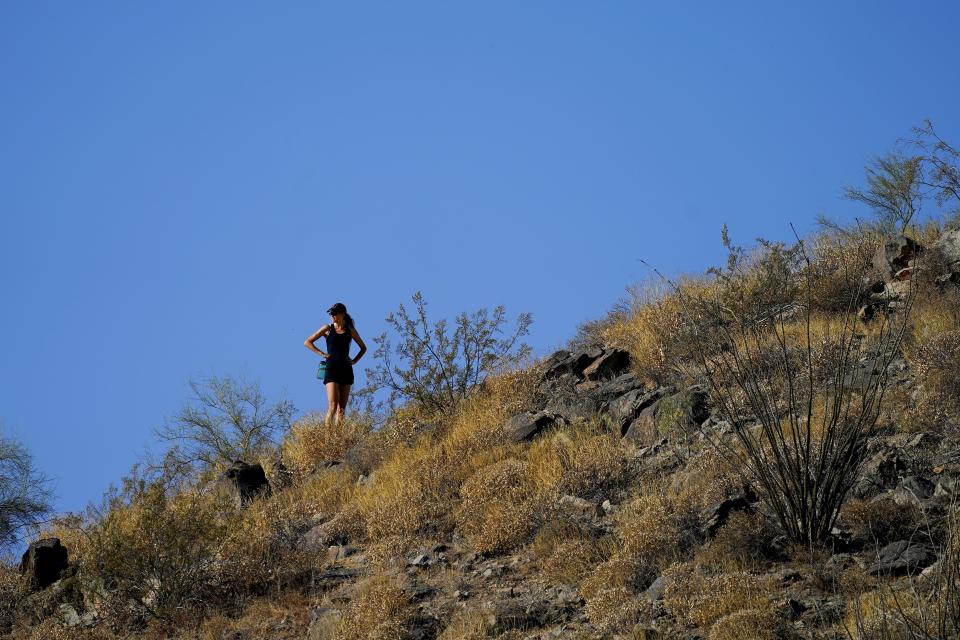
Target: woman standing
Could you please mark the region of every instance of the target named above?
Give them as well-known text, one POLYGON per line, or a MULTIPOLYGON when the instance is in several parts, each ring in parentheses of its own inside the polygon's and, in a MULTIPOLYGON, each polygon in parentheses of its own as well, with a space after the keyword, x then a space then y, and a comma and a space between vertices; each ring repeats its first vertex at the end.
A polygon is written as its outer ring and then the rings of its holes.
POLYGON ((352 365, 359 361, 366 351, 366 347, 356 330, 352 319, 343 303, 337 302, 326 311, 331 316, 332 322, 322 327, 307 339, 304 343, 307 348, 327 359, 327 366, 323 381, 327 390, 328 409, 325 424, 330 425, 335 415, 337 426, 342 422, 354 377, 352 365), (355 340, 360 349, 356 357, 350 359, 349 354, 351 340, 355 340), (322 336, 326 336, 326 353, 318 349, 314 342, 322 336))

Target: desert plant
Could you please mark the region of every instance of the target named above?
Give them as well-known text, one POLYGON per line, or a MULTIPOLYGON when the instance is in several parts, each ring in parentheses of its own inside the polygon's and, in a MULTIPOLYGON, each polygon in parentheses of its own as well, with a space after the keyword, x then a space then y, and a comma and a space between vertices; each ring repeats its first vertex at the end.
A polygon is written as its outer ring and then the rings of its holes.
POLYGON ((484 381, 491 372, 525 360, 530 354, 529 347, 517 341, 529 332, 532 316, 528 313, 520 313, 512 332, 505 332, 507 322, 504 307, 499 305, 491 312, 484 307, 471 313, 462 312, 456 317, 452 332, 445 318, 431 324, 426 315, 426 302, 419 291, 412 296, 412 313, 402 304, 385 319, 399 340, 394 347, 386 331, 373 340, 377 346, 373 356, 380 361, 373 369, 367 369, 368 385, 356 393, 367 397, 383 389, 389 393, 389 403, 392 407, 398 399, 412 400, 427 407, 442 411, 448 410, 484 381))
MULTIPOLYGON (((856 315, 856 290, 838 322, 821 338, 831 345, 828 366, 815 362, 812 298, 816 276, 802 240, 793 245, 764 242, 751 255, 731 242, 725 227, 722 236, 729 257, 725 268, 711 270, 716 282, 700 296, 683 295, 684 321, 699 345, 689 376, 708 381, 712 403, 730 425, 731 439, 707 432, 712 442, 744 468, 751 481, 757 484, 781 528, 790 539, 801 544, 825 542, 864 457, 866 441, 875 431, 887 385, 889 364, 898 354, 913 297, 909 294, 898 311, 882 315, 868 334, 859 333, 856 315), (859 366, 863 359, 871 364, 866 370, 859 366)), ((859 265, 864 273, 870 265, 859 265)))
POLYGON ((28 449, 14 438, 0 434, 0 547, 16 541, 19 533, 26 527, 38 525, 50 511, 52 495, 49 480, 35 468, 32 456, 28 449))
POLYGON ((127 624, 156 619, 170 621, 188 611, 206 608, 215 573, 214 566, 218 549, 226 537, 230 522, 237 517, 235 501, 217 493, 201 494, 191 491, 170 493, 161 479, 144 477, 136 467, 125 479, 121 488, 109 491, 99 508, 90 508, 86 554, 81 560, 81 569, 91 582, 101 585, 102 611, 118 623, 127 624))
POLYGON ((343 460, 348 450, 370 433, 372 426, 370 422, 351 417, 335 424, 327 424, 324 414, 313 412, 297 420, 281 444, 282 459, 287 467, 299 473, 310 472, 319 462, 343 460))
POLYGON ((251 460, 264 452, 272 444, 275 434, 288 430, 295 407, 288 401, 283 399, 271 404, 265 397, 258 383, 227 376, 187 381, 193 396, 167 423, 154 431, 160 440, 170 444, 161 464, 167 477, 190 476, 196 471, 206 471, 238 459, 251 460))
POLYGON ((960 637, 960 513, 954 504, 950 508, 946 521, 946 533, 939 549, 940 560, 924 574, 897 581, 861 581, 854 584, 853 599, 842 624, 842 630, 850 640, 865 638, 884 640, 929 640, 960 637))

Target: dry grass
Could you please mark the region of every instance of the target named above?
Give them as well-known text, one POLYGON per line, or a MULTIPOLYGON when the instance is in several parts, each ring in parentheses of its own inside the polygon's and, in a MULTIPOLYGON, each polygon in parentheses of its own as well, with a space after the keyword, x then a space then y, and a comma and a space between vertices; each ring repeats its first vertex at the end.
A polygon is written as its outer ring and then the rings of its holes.
POLYGON ((358 583, 354 596, 345 610, 336 631, 335 637, 339 640, 400 640, 408 636, 407 627, 416 610, 410 603, 407 584, 401 579, 384 576, 374 576, 358 583))
POLYGON ((605 344, 625 349, 631 353, 631 368, 638 376, 655 384, 661 384, 676 381, 679 376, 677 365, 688 359, 694 346, 689 339, 682 296, 701 296, 712 287, 705 278, 684 277, 679 282, 679 293, 661 281, 649 281, 630 288, 630 311, 622 317, 600 329, 600 341, 605 344))
POLYGON ((302 474, 309 472, 320 462, 343 459, 347 451, 370 433, 372 426, 369 422, 353 418, 348 418, 338 425, 334 422, 329 425, 325 425, 325 415, 314 412, 306 415, 295 422, 281 446, 284 463, 290 470, 302 474))
POLYGON ((597 591, 587 602, 586 611, 588 617, 593 624, 606 635, 629 632, 638 621, 644 618, 652 618, 654 605, 650 599, 642 596, 625 587, 609 587, 597 591))
POLYGON ((763 569, 767 561, 770 545, 776 533, 775 527, 759 512, 751 513, 737 512, 731 515, 727 523, 720 528, 713 540, 705 547, 699 551, 696 557, 697 562, 714 570, 727 572, 757 570, 763 569))
POLYGON ((599 502, 608 497, 626 483, 631 461, 629 454, 620 441, 620 436, 599 422, 592 421, 575 428, 556 432, 533 443, 527 454, 529 474, 537 491, 557 496, 568 494, 599 502))
POLYGON ((850 500, 841 510, 841 519, 853 535, 860 539, 869 541, 879 545, 909 537, 917 532, 922 522, 923 514, 919 506, 912 502, 901 505, 891 498, 883 497, 875 500, 850 500))
POLYGON ((17 568, 0 562, 0 634, 10 629, 14 624, 19 601, 28 594, 28 584, 17 568))
POLYGON ((689 551, 698 541, 697 532, 699 524, 699 507, 689 494, 677 494, 661 489, 635 499, 625 505, 618 516, 616 534, 622 544, 622 553, 656 571, 664 569, 674 562, 684 559, 689 551))
POLYGON ((594 571, 598 565, 611 557, 617 547, 617 541, 611 536, 601 536, 577 523, 564 520, 558 520, 547 523, 539 530, 530 545, 529 550, 545 576, 552 581, 576 586, 594 571))
POLYGON ((752 640, 777 640, 782 637, 780 631, 782 624, 776 613, 769 609, 756 610, 752 609, 742 609, 720 618, 710 629, 709 640, 744 640, 748 638, 752 640))
POLYGON ((479 553, 501 553, 509 551, 527 542, 542 520, 546 501, 537 494, 530 479, 529 466, 526 462, 514 459, 507 459, 480 469, 463 484, 460 491, 460 502, 454 517, 458 527, 479 553))
POLYGON ((678 564, 666 571, 665 575, 669 580, 664 599, 664 607, 681 623, 707 630, 724 617, 743 610, 761 612, 772 611, 771 595, 775 592, 772 579, 743 572, 735 572, 706 575, 689 564, 678 564))

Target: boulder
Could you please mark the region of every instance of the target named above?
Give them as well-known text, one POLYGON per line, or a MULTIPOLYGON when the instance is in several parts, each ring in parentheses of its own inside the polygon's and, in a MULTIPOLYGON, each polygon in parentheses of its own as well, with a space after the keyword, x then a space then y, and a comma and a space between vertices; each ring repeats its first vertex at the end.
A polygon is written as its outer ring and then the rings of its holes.
POLYGON ((712 538, 722 526, 726 524, 731 514, 737 511, 749 511, 758 500, 757 496, 749 486, 745 486, 735 495, 710 505, 701 512, 701 533, 704 538, 712 538))
POLYGON ((941 254, 948 264, 960 266, 960 228, 949 230, 943 233, 934 245, 940 254, 941 254))
POLYGON ((709 418, 710 414, 708 394, 704 388, 699 386, 693 386, 678 393, 672 393, 672 387, 658 390, 655 402, 646 404, 622 432, 625 438, 639 445, 646 446, 677 430, 687 432, 697 429, 709 418))
POLYGON ((513 416, 504 423, 503 429, 507 442, 516 443, 531 440, 545 430, 559 424, 563 424, 566 422, 563 417, 549 411, 544 410, 539 412, 526 412, 513 416))
POLYGON ((59 580, 68 566, 68 551, 61 543, 59 538, 52 537, 38 540, 31 543, 22 557, 20 568, 20 572, 28 576, 32 585, 40 589, 44 589, 59 580))
POLYGON ((646 410, 672 389, 668 388, 662 388, 647 393, 642 387, 628 392, 606 403, 602 410, 620 431, 621 435, 626 436, 633 422, 646 410))
POLYGON ((901 235, 886 240, 879 248, 874 257, 874 267, 882 274, 885 279, 892 279, 898 272, 911 266, 911 261, 922 251, 922 247, 911 238, 901 235))
POLYGON ((604 351, 602 355, 597 358, 588 366, 583 370, 582 374, 585 379, 595 381, 603 380, 615 377, 627 371, 630 363, 630 356, 628 352, 620 349, 610 349, 604 351))
POLYGON ((883 450, 876 453, 865 462, 855 483, 852 492, 855 497, 866 498, 893 488, 899 483, 900 477, 905 471, 907 467, 905 462, 901 455, 895 450, 883 450))
POLYGON ((236 460, 221 476, 221 480, 233 489, 238 499, 240 505, 244 505, 254 498, 262 493, 269 495, 270 491, 270 485, 266 477, 263 467, 258 463, 252 465, 240 460, 236 460))
POLYGON ((931 548, 926 545, 905 540, 901 540, 887 545, 881 549, 874 564, 869 567, 869 574, 877 576, 892 576, 913 575, 918 573, 924 568, 932 564, 937 559, 931 548))
POLYGON ((632 374, 628 372, 607 380, 601 381, 592 389, 591 394, 595 399, 601 403, 607 403, 618 397, 623 395, 631 391, 644 388, 644 384, 632 374))
POLYGON ((572 353, 561 350, 548 357, 542 380, 548 380, 558 378, 568 374, 578 377, 582 377, 583 371, 598 358, 603 355, 604 351, 598 347, 594 347, 572 353))

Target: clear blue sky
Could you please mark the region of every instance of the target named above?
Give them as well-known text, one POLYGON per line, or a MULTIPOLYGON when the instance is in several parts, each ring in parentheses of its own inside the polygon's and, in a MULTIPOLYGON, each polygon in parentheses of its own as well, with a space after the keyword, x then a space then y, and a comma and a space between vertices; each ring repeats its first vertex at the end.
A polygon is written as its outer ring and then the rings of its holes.
POLYGON ((542 355, 567 340, 580 322, 602 315, 644 271, 640 257, 668 272, 700 271, 720 259, 719 227, 728 222, 735 239, 788 238, 790 220, 806 232, 819 212, 847 219, 863 211, 838 197, 843 186, 860 182, 864 164, 930 116, 947 139, 960 143, 959 6, 954 2, 687 3, 641 2, 324 3, 316 2, 37 2, 3 2, 0 17, 0 421, 31 448, 42 471, 57 478, 58 509, 79 510, 119 479, 154 440, 150 432, 183 403, 190 375, 241 374, 260 379, 271 397, 284 392, 302 412, 325 405, 304 338, 327 320, 324 311, 333 301, 345 301, 365 338, 382 332, 386 314, 421 289, 435 317, 496 304, 535 314, 530 343, 542 355))

